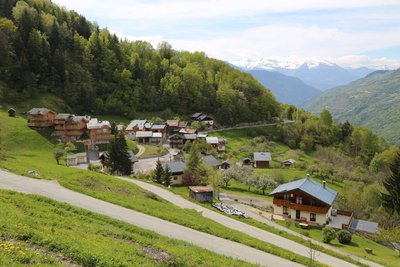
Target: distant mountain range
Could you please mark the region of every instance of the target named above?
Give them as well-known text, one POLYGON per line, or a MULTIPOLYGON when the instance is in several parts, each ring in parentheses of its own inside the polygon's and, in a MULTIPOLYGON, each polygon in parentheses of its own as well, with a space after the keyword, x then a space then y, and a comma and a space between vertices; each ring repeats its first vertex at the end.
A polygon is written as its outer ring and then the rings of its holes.
POLYGON ((366 68, 346 69, 334 63, 324 60, 294 61, 280 61, 273 59, 261 59, 259 60, 251 60, 233 61, 232 64, 237 66, 244 70, 259 70, 276 71, 286 75, 298 78, 306 84, 316 88, 322 91, 341 85, 344 85, 363 77, 374 71, 370 69, 366 68))
POLYGON ((278 101, 283 102, 289 104, 300 106, 306 101, 311 99, 321 93, 321 91, 311 86, 306 84, 298 78, 290 76, 288 76, 276 71, 258 70, 248 70, 247 72, 251 74, 263 85, 272 91, 276 97, 278 101))
POLYGON ((363 78, 353 82, 345 86, 340 86, 324 92, 305 105, 305 109, 318 114, 324 107, 330 110, 334 118, 341 121, 348 120, 354 124, 361 125, 370 129, 395 144, 400 145, 400 69, 392 71, 377 71, 370 74, 363 78))

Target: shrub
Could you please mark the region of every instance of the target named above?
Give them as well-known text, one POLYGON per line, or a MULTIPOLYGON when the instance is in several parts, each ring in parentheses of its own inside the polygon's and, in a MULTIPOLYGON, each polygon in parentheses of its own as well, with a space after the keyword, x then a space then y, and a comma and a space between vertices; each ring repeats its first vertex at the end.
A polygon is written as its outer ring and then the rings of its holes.
POLYGON ((326 227, 324 228, 323 229, 323 242, 326 243, 330 243, 334 238, 335 240, 336 235, 336 231, 332 228, 330 227, 326 227))
POLYGON ((101 171, 101 167, 100 165, 92 164, 90 163, 88 166, 88 170, 92 171, 99 172, 101 171))
POLYGON ((347 230, 340 230, 337 235, 337 237, 338 241, 342 244, 349 244, 351 242, 352 238, 352 234, 347 230))

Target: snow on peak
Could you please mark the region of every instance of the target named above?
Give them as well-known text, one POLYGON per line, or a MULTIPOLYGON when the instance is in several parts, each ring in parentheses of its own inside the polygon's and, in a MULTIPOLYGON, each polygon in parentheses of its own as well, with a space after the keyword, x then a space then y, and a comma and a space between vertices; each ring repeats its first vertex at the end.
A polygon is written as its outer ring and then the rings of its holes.
POLYGON ((297 69, 302 66, 305 66, 309 68, 315 68, 321 65, 335 66, 336 64, 324 59, 310 59, 304 60, 306 59, 292 58, 279 59, 269 58, 263 58, 259 59, 242 59, 230 61, 230 63, 239 67, 246 69, 263 69, 267 70, 284 69, 297 69))

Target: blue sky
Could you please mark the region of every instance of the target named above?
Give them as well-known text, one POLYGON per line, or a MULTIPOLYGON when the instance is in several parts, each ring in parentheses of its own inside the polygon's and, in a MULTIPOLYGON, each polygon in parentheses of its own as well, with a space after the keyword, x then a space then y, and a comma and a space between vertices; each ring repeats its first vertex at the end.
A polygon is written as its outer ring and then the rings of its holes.
POLYGON ((304 60, 309 59, 326 59, 347 67, 365 66, 379 68, 385 67, 400 68, 400 0, 290 0, 248 0, 244 1, 230 0, 157 0, 153 1, 129 0, 100 1, 90 0, 52 0, 56 3, 76 11, 122 37, 132 40, 147 40, 155 46, 162 40, 170 42, 176 50, 205 51, 209 56, 228 61, 247 59, 271 58, 304 60))

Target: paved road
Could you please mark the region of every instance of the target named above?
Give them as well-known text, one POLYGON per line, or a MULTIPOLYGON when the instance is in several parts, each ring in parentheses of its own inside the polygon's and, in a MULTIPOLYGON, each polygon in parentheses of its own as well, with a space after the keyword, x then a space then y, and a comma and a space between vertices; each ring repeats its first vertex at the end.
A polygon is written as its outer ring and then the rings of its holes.
POLYGON ((245 126, 246 125, 241 126, 237 126, 233 127, 224 128, 212 130, 207 131, 208 133, 224 131, 231 130, 239 129, 256 128, 260 127, 276 125, 287 124, 294 123, 294 121, 286 120, 285 121, 276 123, 269 123, 253 125, 249 125, 245 126))
POLYGON ((171 161, 172 157, 172 155, 170 151, 169 152, 169 153, 163 156, 150 158, 143 159, 139 159, 139 161, 134 164, 134 172, 137 173, 143 173, 154 170, 155 169, 156 163, 159 158, 161 162, 166 162, 171 161))
MULTIPOLYGON (((126 181, 134 183, 145 189, 150 191, 180 207, 185 208, 194 209, 202 213, 202 215, 232 229, 245 233, 253 237, 269 243, 271 243, 285 249, 288 249, 293 252, 306 257, 309 257, 309 248, 305 246, 285 238, 252 226, 241 222, 218 213, 187 200, 180 196, 160 187, 141 181, 124 178, 119 178, 126 181)), ((355 265, 321 252, 317 252, 316 260, 327 265, 331 266, 350 267, 355 265)))
POLYGON ((238 243, 201 232, 173 223, 116 205, 90 197, 86 195, 75 192, 62 187, 55 181, 41 180, 23 177, 0 169, 0 188, 26 193, 41 195, 59 201, 64 202, 129 223, 144 229, 150 230, 162 235, 172 238, 185 241, 217 253, 236 258, 249 262, 266 266, 283 266, 288 267, 295 266, 303 266, 287 260, 238 243))

